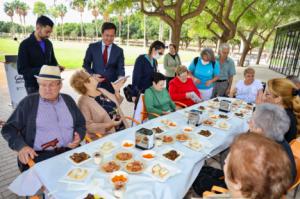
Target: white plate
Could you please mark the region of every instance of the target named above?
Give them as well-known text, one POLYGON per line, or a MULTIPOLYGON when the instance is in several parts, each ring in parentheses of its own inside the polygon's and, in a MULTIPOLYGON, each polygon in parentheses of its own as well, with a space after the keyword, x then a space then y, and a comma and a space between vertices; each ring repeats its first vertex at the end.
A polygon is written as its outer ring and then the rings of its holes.
POLYGON ((123 147, 121 148, 127 149, 131 149, 135 147, 135 142, 132 140, 123 140, 121 146, 123 147), (129 147, 127 145, 127 147, 123 145, 127 143, 133 145, 129 147))
POLYGON ((211 138, 214 136, 214 132, 212 132, 212 130, 204 128, 200 129, 195 133, 202 138, 210 139, 211 138), (202 135, 199 134, 201 130, 206 130, 210 131, 211 135, 210 136, 206 136, 202 135))
POLYGON ((76 167, 71 167, 66 173, 63 178, 61 178, 60 182, 69 183, 77 184, 81 184, 81 185, 85 184, 90 181, 91 178, 95 171, 95 169, 93 168, 76 167), (68 174, 70 172, 74 169, 78 169, 78 168, 82 169, 86 169, 88 173, 86 177, 82 179, 78 180, 80 179, 77 180, 69 177, 68 174))
POLYGON ((160 161, 154 160, 156 161, 154 161, 149 165, 145 171, 145 175, 146 174, 152 177, 160 182, 164 182, 170 178, 172 176, 174 176, 180 173, 181 171, 180 169, 166 164, 160 161), (153 166, 158 164, 162 167, 167 169, 169 172, 168 174, 163 177, 158 176, 153 174, 152 171, 153 166))
POLYGON ((220 127, 219 125, 221 122, 225 122, 223 121, 219 121, 212 127, 216 128, 227 131, 228 130, 232 127, 231 126, 227 121, 226 124, 227 122, 227 127, 225 128, 220 127))
POLYGON ((182 128, 182 132, 186 133, 190 133, 194 131, 194 128, 190 126, 184 126, 186 127, 182 128), (186 131, 186 129, 190 129, 190 131, 186 131))
POLYGON ((90 191, 91 192, 88 191, 83 194, 75 199, 84 199, 89 193, 92 194, 97 194, 97 195, 102 197, 106 199, 116 199, 114 196, 101 189, 96 189, 98 190, 90 191))
POLYGON ((119 147, 116 146, 118 146, 116 142, 111 141, 107 141, 102 143, 101 143, 100 147, 98 149, 101 153, 105 154, 109 154, 110 153, 119 147), (103 150, 101 147, 106 143, 110 143, 108 142, 112 143, 113 147, 112 148, 108 150, 103 150))
POLYGON ((158 126, 151 128, 151 129, 155 135, 155 136, 159 136, 164 134, 165 132, 166 134, 166 127, 164 126, 158 126), (158 127, 163 131, 160 133, 156 133, 153 129, 158 127))
POLYGON ((190 149, 195 150, 193 151, 198 151, 198 152, 202 150, 205 146, 204 143, 203 143, 197 139, 195 140, 191 140, 183 143, 183 145, 189 148, 190 149), (201 147, 197 148, 190 146, 189 143, 193 141, 196 141, 200 143, 201 145, 201 147))
POLYGON ((76 151, 72 153, 69 153, 66 158, 74 165, 77 166, 79 166, 93 159, 93 156, 90 154, 86 152, 84 152, 90 156, 91 157, 79 163, 76 163, 76 162, 72 160, 70 156, 74 154, 74 153, 78 153, 83 152, 85 151, 76 151))
POLYGON ((176 149, 169 147, 165 149, 164 149, 161 154, 161 157, 164 159, 174 163, 174 162, 178 162, 184 155, 184 153, 176 149), (173 150, 178 151, 176 152, 180 155, 174 160, 168 159, 168 158, 164 156, 164 154, 169 152, 170 151, 173 150))

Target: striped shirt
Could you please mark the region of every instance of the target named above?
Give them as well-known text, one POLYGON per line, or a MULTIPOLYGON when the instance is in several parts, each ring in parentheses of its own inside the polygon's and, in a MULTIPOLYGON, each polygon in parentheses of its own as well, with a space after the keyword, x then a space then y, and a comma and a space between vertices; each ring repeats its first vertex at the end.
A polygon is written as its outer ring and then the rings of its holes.
MULTIPOLYGON (((71 114, 61 95, 60 95, 56 102, 51 102, 40 97, 39 102, 36 121, 36 134, 34 144, 34 150, 39 151, 43 150, 41 145, 53 140, 58 139, 57 147, 67 147, 68 144, 72 142, 74 129, 73 124, 73 119, 71 114)), ((53 148, 51 147, 45 150, 53 150, 53 148)))

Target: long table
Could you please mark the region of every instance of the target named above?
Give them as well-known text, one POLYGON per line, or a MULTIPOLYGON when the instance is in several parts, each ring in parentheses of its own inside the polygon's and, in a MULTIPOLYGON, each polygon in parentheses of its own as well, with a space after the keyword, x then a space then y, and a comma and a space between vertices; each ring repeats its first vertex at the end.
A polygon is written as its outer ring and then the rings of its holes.
MULTIPOLYGON (((92 160, 80 166, 97 169, 91 178, 91 182, 84 185, 78 185, 61 182, 62 178, 73 165, 67 158, 76 151, 80 152, 83 151, 92 154, 98 150, 101 144, 107 141, 112 141, 118 144, 121 151, 121 144, 123 140, 135 140, 135 131, 143 127, 149 129, 162 125, 161 120, 166 119, 173 121, 177 123, 177 127, 173 129, 169 129, 167 134, 174 135, 182 132, 183 127, 187 127, 187 116, 186 112, 192 109, 196 109, 201 105, 207 107, 207 102, 201 103, 149 121, 140 125, 115 133, 98 140, 52 158, 36 164, 34 167, 20 175, 9 187, 14 193, 21 194, 27 191, 23 189, 34 190, 34 184, 42 184, 47 190, 51 198, 64 199, 77 198, 85 193, 95 188, 95 182, 97 189, 105 190, 106 193, 113 195, 113 186, 109 181, 109 174, 101 172, 92 160), (26 183, 26 188, 20 188, 26 183)), ((230 130, 224 130, 212 127, 203 126, 195 127, 192 135, 206 145, 202 150, 198 152, 186 147, 181 142, 176 142, 170 145, 157 146, 152 149, 158 154, 166 148, 171 147, 184 153, 183 157, 179 161, 175 163, 162 159, 159 160, 163 162, 179 169, 180 173, 171 177, 166 182, 160 182, 145 173, 137 174, 130 174, 124 195, 124 198, 131 199, 141 198, 146 199, 182 199, 186 193, 204 164, 206 159, 219 153, 229 147, 232 141, 236 135, 248 131, 248 126, 247 119, 243 119, 236 117, 231 113, 231 119, 227 121, 230 125, 230 130), (208 138, 196 134, 202 129, 207 129, 214 133, 208 138)), ((132 150, 138 160, 142 150, 134 148, 132 150)), ((105 156, 105 160, 113 159, 113 154, 105 156)), ((146 165, 150 163, 147 160, 146 165)))

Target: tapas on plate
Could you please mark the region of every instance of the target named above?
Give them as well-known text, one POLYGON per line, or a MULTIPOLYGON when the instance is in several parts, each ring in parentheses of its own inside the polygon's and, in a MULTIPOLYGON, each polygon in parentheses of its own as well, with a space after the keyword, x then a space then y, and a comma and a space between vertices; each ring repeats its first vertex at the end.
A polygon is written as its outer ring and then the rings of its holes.
POLYGON ((216 126, 216 127, 224 130, 228 130, 230 127, 230 126, 227 122, 223 121, 221 122, 219 122, 216 126))
POLYGON ((204 126, 205 125, 208 126, 212 126, 216 123, 214 121, 210 119, 207 119, 202 122, 204 126))
POLYGON ((71 170, 67 173, 68 178, 72 180, 78 181, 82 181, 83 180, 87 177, 89 173, 88 174, 88 169, 82 168, 75 168, 71 170))
POLYGON ((195 151, 199 151, 201 150, 203 146, 199 140, 195 139, 194 140, 190 140, 190 141, 184 143, 185 146, 195 151))
POLYGON ((237 112, 233 114, 236 115, 234 116, 244 119, 245 118, 245 114, 241 112, 237 112))
POLYGON ((141 155, 144 160, 153 160, 155 157, 155 153, 156 155, 155 151, 150 150, 146 150, 142 152, 141 155))
POLYGON ((115 159, 121 162, 126 162, 132 160, 133 156, 134 155, 130 152, 126 151, 120 151, 122 152, 117 152, 115 155, 115 159))
POLYGON ((117 171, 119 171, 121 167, 120 164, 115 161, 111 160, 113 161, 109 161, 101 165, 101 170, 105 172, 106 173, 111 173, 117 171))
POLYGON ((154 161, 149 165, 145 171, 145 175, 146 174, 161 182, 164 182, 170 178, 170 177, 175 175, 181 172, 178 168, 170 165, 160 161, 155 160, 157 161, 154 161))
POLYGON ((113 172, 110 177, 110 181, 114 186, 115 190, 120 190, 124 188, 125 188, 125 186, 128 181, 128 174, 126 172, 120 171, 115 171, 117 172, 113 172))
POLYGON ((177 125, 177 123, 175 122, 170 121, 167 125, 167 126, 171 128, 175 128, 177 125))
POLYGON ((201 131, 197 133, 200 135, 206 137, 210 137, 212 135, 211 131, 207 130, 199 130, 201 131))
POLYGON ((219 119, 219 115, 215 114, 211 114, 209 117, 211 119, 215 119, 213 120, 219 119))
POLYGON ((130 149, 134 147, 134 142, 130 140, 124 140, 122 143, 122 147, 126 149, 130 149))
POLYGON ((71 155, 69 157, 72 162, 77 165, 81 164, 85 162, 91 158, 92 157, 88 154, 84 152, 80 152, 78 153, 76 152, 71 155))
POLYGON ((166 144, 170 144, 174 143, 175 140, 174 139, 172 136, 165 135, 161 137, 162 143, 166 144))
POLYGON ((145 170, 145 165, 142 161, 136 160, 132 160, 134 161, 131 161, 126 164, 124 169, 129 173, 131 173, 135 174, 143 172, 144 168, 145 170))
POLYGON ((108 142, 103 143, 100 147, 100 151, 107 154, 108 153, 109 153, 114 150, 116 146, 115 145, 113 142, 108 141, 108 142))
POLYGON ((82 199, 105 199, 105 198, 97 194, 93 194, 89 193, 82 199))
POLYGON ((183 127, 183 132, 188 133, 193 131, 193 127, 188 126, 184 128, 183 127))
POLYGON ((229 116, 225 114, 219 114, 218 117, 219 115, 219 119, 225 119, 225 120, 229 119, 229 116))
POLYGON ((205 107, 203 106, 199 106, 198 109, 202 111, 206 110, 205 109, 205 107))
POLYGON ((152 130, 155 134, 159 134, 164 133, 164 129, 161 127, 156 127, 152 128, 152 130))
POLYGON ((165 159, 175 162, 179 160, 183 155, 183 153, 179 151, 178 151, 175 149, 169 149, 165 151, 162 155, 165 159))
POLYGON ((182 142, 184 142, 190 139, 189 135, 185 133, 181 133, 176 135, 176 140, 182 142))

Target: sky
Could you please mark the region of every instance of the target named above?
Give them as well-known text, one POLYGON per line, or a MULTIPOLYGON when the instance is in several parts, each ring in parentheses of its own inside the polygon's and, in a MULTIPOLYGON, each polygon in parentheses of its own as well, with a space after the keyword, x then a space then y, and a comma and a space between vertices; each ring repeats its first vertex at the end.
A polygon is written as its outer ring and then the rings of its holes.
MULTIPOLYGON (((67 12, 65 17, 64 18, 64 22, 80 22, 80 17, 79 12, 70 8, 69 6, 70 4, 70 0, 56 0, 56 4, 64 3, 67 7, 67 12)), ((33 14, 33 9, 34 3, 39 0, 22 0, 21 1, 25 2, 29 5, 30 9, 27 16, 26 17, 26 24, 29 25, 35 25, 36 20, 37 16, 33 14)), ((13 0, 0 0, 0 21, 11 21, 10 17, 5 14, 4 9, 4 3, 6 2, 10 2, 13 0)), ((83 22, 92 22, 93 18, 90 11, 86 8, 84 13, 83 14, 83 22)), ((54 0, 43 0, 45 1, 40 0, 41 1, 45 3, 47 7, 48 8, 54 5, 54 0)), ((19 16, 15 14, 14 17, 14 22, 19 23, 20 23, 19 16)), ((57 19, 57 22, 60 22, 60 19, 57 19)), ((100 15, 99 18, 101 17, 100 15)))

